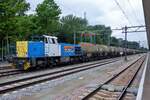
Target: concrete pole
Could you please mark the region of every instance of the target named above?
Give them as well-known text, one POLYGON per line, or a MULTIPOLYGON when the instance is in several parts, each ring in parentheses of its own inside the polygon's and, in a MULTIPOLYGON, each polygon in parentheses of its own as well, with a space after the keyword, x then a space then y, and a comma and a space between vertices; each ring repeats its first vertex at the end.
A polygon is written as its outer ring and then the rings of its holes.
POLYGON ((3 60, 3 55, 4 57, 3 48, 3 39, 2 41, 2 45, 1 43, 2 47, 1 49, 2 51, 2 62, 3 60))
POLYGON ((4 54, 5 58, 4 60, 6 60, 7 52, 8 54, 7 47, 7 39, 6 41, 5 44, 6 42, 5 47, 5 56, 4 54))
POLYGON ((128 29, 126 25, 125 27, 125 61, 127 61, 127 29, 128 29))

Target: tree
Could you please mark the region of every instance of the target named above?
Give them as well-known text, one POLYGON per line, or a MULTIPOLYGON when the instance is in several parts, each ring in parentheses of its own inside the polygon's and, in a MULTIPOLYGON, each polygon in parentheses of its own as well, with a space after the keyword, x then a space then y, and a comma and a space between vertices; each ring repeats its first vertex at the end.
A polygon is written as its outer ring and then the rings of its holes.
POLYGON ((65 16, 60 19, 61 25, 61 27, 62 25, 61 30, 62 35, 64 32, 65 36, 66 39, 68 43, 69 42, 73 43, 73 39, 74 40, 73 38, 75 33, 76 35, 76 39, 80 36, 79 31, 82 31, 86 29, 88 22, 87 20, 80 17, 77 17, 72 15, 68 15, 66 16, 65 16))
POLYGON ((16 30, 15 24, 15 20, 16 22, 15 17, 17 16, 21 16, 25 14, 25 10, 26 12, 29 8, 29 3, 28 3, 24 0, 4 0, 0 1, 0 32, 2 36, 5 36, 5 34, 12 33, 15 28, 16 30))
POLYGON ((37 20, 35 19, 38 18, 34 15, 28 15, 30 16, 25 15, 27 16, 22 16, 16 17, 16 25, 17 29, 15 31, 17 32, 15 32, 18 37, 16 38, 22 40, 26 40, 33 34, 37 34, 37 30, 38 26, 36 24, 37 20))
POLYGON ((71 33, 83 30, 85 30, 86 27, 88 22, 87 21, 86 19, 82 19, 82 18, 71 15, 67 15, 67 16, 61 18, 60 21, 62 25, 62 31, 64 32, 71 33))
POLYGON ((139 49, 140 48, 140 44, 138 42, 132 41, 133 42, 129 41, 127 43, 128 48, 135 49, 139 49))
POLYGON ((37 21, 38 29, 38 33, 45 34, 51 33, 52 32, 56 32, 58 30, 59 22, 59 15, 61 14, 61 10, 60 9, 58 5, 57 7, 57 4, 53 1, 55 0, 44 0, 43 3, 38 5, 36 9, 37 15, 37 21))
MULTIPOLYGON (((29 8, 29 3, 26 2, 26 0, 1 0, 0 3, 0 39, 2 43, 2 40, 7 40, 7 45, 9 41, 8 41, 9 39, 7 38, 13 38, 11 37, 13 34, 17 34, 13 32, 15 31, 17 27, 16 26, 16 16, 21 16, 25 15, 25 10, 26 12, 29 8)), ((7 52, 9 53, 9 48, 7 52)), ((7 46, 8 48, 8 45, 7 46)))
POLYGON ((113 46, 114 46, 118 47, 119 45, 119 39, 118 39, 115 37, 111 37, 111 41, 110 45, 113 46))
POLYGON ((107 44, 109 44, 112 31, 110 27, 106 27, 105 25, 96 25, 94 26, 89 26, 87 27, 87 31, 91 32, 96 33, 96 43, 101 44, 109 45, 107 44))

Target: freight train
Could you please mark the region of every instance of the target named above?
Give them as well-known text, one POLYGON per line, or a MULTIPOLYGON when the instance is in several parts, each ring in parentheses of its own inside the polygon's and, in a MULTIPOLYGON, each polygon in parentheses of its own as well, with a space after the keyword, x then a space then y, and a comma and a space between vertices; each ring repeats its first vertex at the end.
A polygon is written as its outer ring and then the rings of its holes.
MULTIPOLYGON (((124 51, 124 49, 119 47, 115 47, 102 45, 87 43, 72 44, 66 43, 58 43, 58 38, 53 36, 43 35, 41 36, 39 36, 32 39, 32 41, 17 41, 16 44, 16 57, 13 58, 13 64, 17 69, 24 70, 35 69, 39 67, 54 66, 58 64, 64 63, 77 62, 83 62, 92 60, 96 60, 111 57, 116 57, 121 55, 124 51)), ((137 53, 139 53, 139 50, 127 49, 127 54, 129 55, 137 53)))

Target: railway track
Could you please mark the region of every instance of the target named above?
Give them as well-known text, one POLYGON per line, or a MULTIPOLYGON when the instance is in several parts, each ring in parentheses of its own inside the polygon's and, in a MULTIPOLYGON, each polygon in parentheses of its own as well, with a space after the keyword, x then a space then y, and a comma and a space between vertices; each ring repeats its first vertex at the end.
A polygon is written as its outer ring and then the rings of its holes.
POLYGON ((98 86, 96 86, 98 87, 92 90, 87 90, 87 93, 84 93, 87 95, 82 96, 82 98, 80 99, 85 100, 105 100, 105 98, 109 99, 110 100, 121 100, 125 98, 126 95, 127 97, 127 90, 131 85, 136 76, 141 68, 143 64, 146 57, 144 56, 143 56, 137 60, 133 63, 128 66, 124 69, 119 72, 113 76, 111 77, 103 83, 98 86), (124 86, 122 90, 121 91, 112 93, 112 90, 111 93, 108 89, 108 91, 104 91, 103 89, 103 85, 104 86, 111 84, 115 84, 113 83, 118 82, 116 83, 117 85, 124 84, 124 86), (118 80, 122 80, 123 82, 124 83, 119 83, 118 80), (123 78, 126 76, 127 79, 123 78), (126 75, 125 73, 126 71, 126 75))
MULTIPOLYGON (((16 69, 10 69, 0 70, 0 79, 2 77, 16 75, 21 74, 25 74, 26 73, 26 74, 34 72, 32 73, 36 72, 35 73, 39 71, 49 70, 57 68, 61 68, 65 66, 59 66, 61 67, 50 68, 42 70, 37 70, 29 72, 26 72, 16 69)), ((108 61, 113 59, 105 59, 107 60, 103 60, 89 64, 87 64, 87 66, 100 63, 103 61, 109 60, 108 61)), ((121 58, 115 58, 114 57, 114 61, 116 59, 116 60, 121 58)), ((66 66, 64 67, 68 67, 70 66, 66 66)))
MULTIPOLYGON (((16 69, 10 69, 10 66, 6 66, 8 67, 0 67, 0 78, 3 77, 8 76, 21 74, 28 73, 30 72, 26 72, 16 69)), ((42 70, 34 70, 36 71, 30 71, 33 72, 37 72, 42 70)), ((50 69, 55 69, 53 68, 47 68, 49 69, 45 69, 43 70, 42 71, 50 69)), ((56 68, 60 68, 65 66, 61 66, 59 67, 54 67, 56 68)), ((95 63, 91 63, 93 64, 95 64, 99 63, 99 61, 95 63)), ((118 58, 113 58, 116 59, 120 59, 118 58)), ((110 60, 111 59, 106 59, 106 60, 110 60)), ((91 65, 90 63, 89 65, 91 65)), ((66 67, 68 67, 67 65, 66 67)), ((103 60, 102 59, 102 61, 103 61, 103 60)), ((101 61, 100 60, 100 62, 101 62, 101 61)), ((105 61, 105 60, 104 60, 104 61, 105 61)))
POLYGON ((0 77, 9 76, 10 75, 14 75, 22 73, 23 72, 17 69, 9 69, 7 70, 0 70, 0 77))
MULTIPOLYGON (((15 69, 11 69, 10 66, 5 66, 7 67, 0 67, 0 79, 2 77, 15 75, 27 73, 29 73, 29 72, 25 72, 15 69)), ((52 69, 64 67, 64 66, 58 66, 60 67, 51 68, 45 69, 43 70, 42 71, 50 69, 52 69)), ((30 71, 33 72, 37 72, 42 70, 40 70, 36 70, 34 71, 30 71)), ((112 59, 104 59, 106 60, 102 60, 100 61, 101 64, 101 61, 110 60, 112 59)), ((116 57, 118 58, 112 58, 115 59, 120 59, 120 57, 116 57)), ((96 62, 97 63, 91 63, 94 64, 96 64, 100 62, 96 62)), ((86 66, 91 65, 91 64, 90 64, 89 64, 86 66)), ((67 67, 69 66, 65 66, 65 67, 67 67)))
POLYGON ((19 89, 27 87, 31 85, 33 85, 47 81, 53 80, 55 79, 69 75, 80 72, 94 68, 99 67, 103 65, 109 64, 120 60, 118 59, 112 59, 114 60, 110 60, 106 61, 106 60, 99 62, 86 65, 83 65, 76 67, 63 69, 62 71, 62 69, 57 71, 46 73, 38 75, 28 77, 16 80, 6 82, 2 83, 0 83, 0 94, 2 94, 13 91, 19 89))
POLYGON ((0 69, 1 70, 11 69, 11 66, 1 66, 0 69))

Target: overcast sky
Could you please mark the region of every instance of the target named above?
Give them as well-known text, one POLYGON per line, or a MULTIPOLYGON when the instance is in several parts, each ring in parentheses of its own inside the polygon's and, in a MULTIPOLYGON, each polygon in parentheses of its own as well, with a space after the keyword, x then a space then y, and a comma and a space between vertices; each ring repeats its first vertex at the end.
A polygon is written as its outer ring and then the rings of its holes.
MULTIPOLYGON (((80 17, 84 17, 84 12, 86 12, 86 16, 88 20, 90 25, 103 24, 107 26, 111 26, 111 28, 118 28, 122 27, 126 25, 131 26, 136 25, 143 25, 145 24, 144 19, 143 9, 142 4, 142 0, 117 0, 119 3, 122 9, 124 10, 126 17, 124 15, 121 10, 115 2, 115 0, 55 0, 56 2, 60 7, 62 11, 62 15, 60 16, 66 16, 64 15, 72 14, 80 17)), ((147 42, 146 33, 131 33, 129 34, 128 35, 128 40, 133 41, 141 41, 141 45, 147 46, 147 42)), ((44 0, 27 0, 31 5, 31 9, 29 12, 29 13, 33 13, 37 5, 38 4, 42 2, 44 0)), ((118 38, 123 38, 124 36, 125 35, 118 31, 114 31, 112 35, 118 38)))

